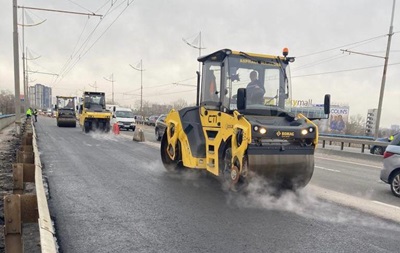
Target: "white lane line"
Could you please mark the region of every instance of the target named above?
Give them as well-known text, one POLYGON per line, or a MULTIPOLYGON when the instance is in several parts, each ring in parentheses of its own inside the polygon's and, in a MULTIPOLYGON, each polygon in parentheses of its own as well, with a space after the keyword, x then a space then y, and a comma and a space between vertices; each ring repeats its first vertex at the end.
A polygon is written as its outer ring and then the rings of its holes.
POLYGON ((312 193, 318 198, 325 199, 331 201, 363 211, 383 218, 392 220, 396 222, 400 222, 400 218, 399 211, 398 207, 394 206, 377 204, 369 200, 338 192, 319 187, 311 184, 308 184, 305 189, 309 189, 311 193, 312 193))
POLYGON ((148 141, 146 141, 142 143, 156 149, 159 149, 161 144, 159 143, 152 142, 148 141))
POLYGON ((382 205, 387 207, 394 208, 400 210, 400 207, 388 204, 378 201, 370 201, 376 204, 382 205))
POLYGON ((340 173, 340 171, 338 170, 326 168, 325 167, 315 166, 315 168, 316 168, 329 171, 340 173))
POLYGON ((359 163, 353 162, 342 160, 334 159, 330 158, 326 158, 317 156, 315 156, 315 158, 328 160, 341 162, 346 163, 358 165, 370 167, 377 168, 381 169, 383 167, 377 166, 366 164, 359 163))

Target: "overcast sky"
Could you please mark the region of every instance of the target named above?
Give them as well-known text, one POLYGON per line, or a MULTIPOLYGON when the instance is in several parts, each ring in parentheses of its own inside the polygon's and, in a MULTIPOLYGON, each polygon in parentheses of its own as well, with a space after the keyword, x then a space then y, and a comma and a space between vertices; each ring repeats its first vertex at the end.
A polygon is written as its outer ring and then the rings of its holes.
MULTIPOLYGON (((25 24, 35 24, 46 20, 40 25, 25 28, 25 45, 28 49, 27 59, 30 71, 58 74, 54 75, 29 73, 30 86, 39 83, 53 87, 53 95, 77 95, 84 89, 95 89, 89 86, 97 84, 97 90, 105 91, 110 100, 112 83, 104 79, 114 77, 115 101, 125 105, 135 105, 140 98, 140 72, 131 68, 129 64, 138 67, 138 63, 143 59, 143 100, 164 104, 183 98, 189 103, 195 102, 195 77, 195 72, 198 68, 197 58, 200 51, 185 44, 181 38, 196 44, 196 37, 201 30, 203 47, 202 55, 224 48, 249 52, 280 55, 283 47, 289 47, 290 55, 296 57, 296 61, 291 65, 293 98, 299 100, 312 99, 313 103, 322 103, 324 94, 331 93, 333 103, 350 106, 350 115, 366 116, 368 109, 377 108, 383 69, 384 59, 368 56, 344 53, 339 49, 344 49, 381 56, 385 56, 393 0, 336 0, 332 1, 310 0, 248 0, 244 1, 230 0, 137 0, 133 1, 111 0, 18 0, 20 6, 103 14, 103 18, 42 11, 26 10, 25 24)), ((395 12, 393 34, 383 105, 381 126, 388 127, 393 124, 400 124, 400 9, 398 1, 395 12)), ((0 88, 14 92, 12 26, 12 0, 2 0, 0 11, 1 20, 0 27, 1 44, 0 49, 0 88)), ((22 11, 18 9, 20 24, 22 11)))

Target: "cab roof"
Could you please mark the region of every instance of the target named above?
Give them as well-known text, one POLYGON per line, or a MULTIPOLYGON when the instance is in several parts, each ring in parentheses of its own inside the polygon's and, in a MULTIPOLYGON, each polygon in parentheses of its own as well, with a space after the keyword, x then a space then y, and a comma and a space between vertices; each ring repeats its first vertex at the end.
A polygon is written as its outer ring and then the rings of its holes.
POLYGON ((246 55, 257 58, 264 59, 278 59, 284 60, 285 58, 281 56, 270 55, 253 53, 244 52, 240 51, 236 51, 229 49, 222 49, 220 50, 215 52, 207 55, 198 57, 198 61, 200 62, 204 62, 208 60, 219 61, 223 61, 226 56, 231 55, 236 55, 240 56, 242 55, 246 55))

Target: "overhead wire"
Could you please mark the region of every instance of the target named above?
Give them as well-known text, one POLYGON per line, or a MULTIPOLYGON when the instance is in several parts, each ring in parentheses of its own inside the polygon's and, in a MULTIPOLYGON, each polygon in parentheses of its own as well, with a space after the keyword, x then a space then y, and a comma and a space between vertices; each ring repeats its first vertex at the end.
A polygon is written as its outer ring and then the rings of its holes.
MULTIPOLYGON (((165 86, 172 85, 175 83, 183 82, 186 81, 195 79, 198 77, 193 77, 191 78, 187 78, 179 81, 171 82, 163 84, 155 85, 151 86, 147 86, 146 84, 146 89, 158 88, 161 87, 165 86)), ((142 88, 138 88, 127 92, 125 92, 126 95, 130 95, 127 93, 129 93, 140 90, 142 88)))
POLYGON ((83 6, 79 4, 74 2, 75 1, 69 0, 67 0, 67 1, 72 3, 85 10, 91 13, 96 13, 90 10, 85 7, 83 7, 83 6))
MULTIPOLYGON (((383 67, 383 65, 374 65, 376 66, 372 66, 357 68, 349 69, 333 71, 324 72, 318 73, 308 74, 302 75, 292 76, 292 78, 304 77, 313 76, 322 75, 338 73, 347 72, 363 70, 368 69, 374 68, 383 67)), ((400 62, 398 62, 396 63, 387 64, 389 65, 387 66, 398 65, 400 64, 400 62)))
POLYGON ((299 56, 295 57, 297 58, 301 58, 308 57, 314 55, 331 51, 343 48, 344 47, 350 46, 362 43, 364 44, 371 41, 376 40, 380 38, 385 37, 388 35, 386 34, 378 36, 377 36, 367 39, 360 41, 347 44, 340 46, 315 52, 299 56))
MULTIPOLYGON (((85 52, 81 53, 74 63, 73 63, 69 69, 64 72, 61 80, 60 81, 73 69, 76 65, 87 53, 103 36, 109 29, 117 20, 125 11, 129 6, 129 3, 111 23, 97 39, 93 42, 89 48, 87 48, 85 52)), ((116 7, 117 8, 125 2, 127 2, 125 1, 116 7)), ((128 1, 129 2, 129 0, 128 1)))
MULTIPOLYGON (((76 52, 73 50, 70 57, 69 57, 64 65, 60 71, 58 77, 63 78, 64 76, 64 72, 67 67, 69 67, 68 64, 75 58, 79 51, 84 50, 84 48, 91 38, 104 19, 109 13, 113 6, 112 4, 98 22, 94 28, 86 38, 85 40, 76 52)), ((109 0, 108 2, 110 2, 109 0)), ((103 6, 104 8, 104 5, 103 6)))

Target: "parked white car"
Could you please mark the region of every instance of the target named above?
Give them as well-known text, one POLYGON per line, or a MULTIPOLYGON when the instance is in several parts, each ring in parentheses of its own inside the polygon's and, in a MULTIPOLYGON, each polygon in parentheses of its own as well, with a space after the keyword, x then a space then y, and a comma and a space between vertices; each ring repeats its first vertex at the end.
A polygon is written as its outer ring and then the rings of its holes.
POLYGON ((112 127, 116 122, 118 125, 119 129, 123 129, 135 131, 136 125, 136 123, 133 112, 130 108, 114 107, 112 109, 112 114, 111 123, 112 127))
POLYGON ((397 135, 393 140, 387 147, 384 153, 383 162, 383 167, 380 174, 380 179, 386 183, 390 184, 391 190, 395 196, 400 198, 400 135, 397 135))

